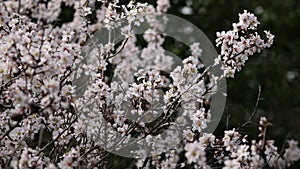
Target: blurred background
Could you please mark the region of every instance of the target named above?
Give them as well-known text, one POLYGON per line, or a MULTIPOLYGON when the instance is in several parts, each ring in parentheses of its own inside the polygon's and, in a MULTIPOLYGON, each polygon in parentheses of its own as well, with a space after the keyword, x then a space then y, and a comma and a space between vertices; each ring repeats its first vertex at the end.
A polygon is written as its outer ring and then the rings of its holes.
MULTIPOLYGON (((214 43, 216 36, 216 31, 227 30, 232 29, 232 22, 238 22, 238 13, 242 13, 245 8, 250 12, 255 13, 261 23, 260 30, 270 30, 275 36, 274 45, 269 49, 250 58, 248 62, 241 72, 237 73, 235 79, 227 79, 227 93, 228 95, 225 109, 221 122, 214 134, 220 135, 228 127, 229 129, 236 128, 242 124, 247 120, 254 109, 258 94, 258 86, 261 86, 261 98, 258 105, 256 114, 251 124, 241 130, 243 134, 248 134, 251 139, 257 137, 257 127, 260 116, 266 116, 273 125, 268 131, 268 138, 276 140, 275 144, 280 148, 284 145, 286 139, 291 138, 300 140, 300 0, 294 0, 225 0, 171 0, 172 6, 168 13, 183 17, 198 26, 209 38, 214 43)), ((293 168, 300 168, 300 162, 293 168)))

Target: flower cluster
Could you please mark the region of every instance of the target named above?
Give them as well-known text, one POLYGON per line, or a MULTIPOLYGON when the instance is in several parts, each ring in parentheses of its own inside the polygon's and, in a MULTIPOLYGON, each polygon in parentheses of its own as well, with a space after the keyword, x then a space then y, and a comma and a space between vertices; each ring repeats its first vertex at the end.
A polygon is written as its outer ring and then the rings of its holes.
MULTIPOLYGON (((266 130, 270 123, 266 120, 265 116, 260 119, 260 126, 259 128, 262 133, 259 134, 259 140, 252 140, 250 144, 246 139, 247 135, 243 136, 237 131, 235 129, 226 131, 224 131, 224 137, 221 139, 217 139, 214 137, 209 136, 206 140, 206 144, 194 142, 186 144, 185 146, 187 162, 189 164, 193 163, 199 166, 199 161, 205 160, 205 157, 198 157, 201 150, 200 146, 206 145, 206 150, 214 153, 215 160, 212 163, 216 162, 224 165, 223 169, 227 169, 252 168, 261 168, 266 167, 285 168, 291 165, 296 161, 300 159, 299 152, 298 142, 293 140, 288 141, 289 145, 284 154, 280 155, 277 148, 274 144, 274 140, 265 140, 266 136, 264 131, 266 130), (288 158, 286 157, 293 154, 293 157, 288 158)), ((203 141, 203 138, 207 138, 207 134, 205 134, 198 139, 203 141)), ((205 168, 207 163, 203 162, 200 166, 201 167, 205 168)))
POLYGON ((142 168, 178 168, 183 167, 206 168, 255 168, 272 167, 287 168, 300 159, 298 141, 288 140, 288 146, 281 155, 273 140, 266 140, 266 130, 270 123, 265 118, 261 118, 258 139, 250 142, 235 129, 224 132, 224 137, 220 138, 204 131, 212 120, 210 108, 211 99, 218 89, 218 82, 226 77, 233 77, 235 72, 240 70, 250 56, 272 45, 274 36, 266 30, 266 38, 262 38, 257 32, 258 21, 254 15, 246 11, 240 15, 239 23, 233 24, 233 31, 217 33, 217 46, 221 45, 221 53, 214 64, 221 63, 224 76, 215 75, 209 71, 215 65, 205 66, 201 60, 202 53, 201 44, 196 42, 189 46, 189 56, 182 61, 180 65, 175 67, 175 60, 164 51, 164 43, 166 38, 163 32, 169 19, 162 15, 171 7, 169 0, 157 0, 156 6, 133 1, 123 4, 116 0, 95 0, 87 1, 57 0, 41 1, 31 0, 21 1, 6 1, 0 4, 0 159, 0 168, 107 168, 112 153, 125 149, 126 153, 135 155, 135 166, 142 168), (149 26, 140 38, 135 35, 133 27, 141 25, 146 22, 149 26), (108 30, 108 37, 100 42, 92 41, 100 29, 108 30), (62 21, 60 17, 65 8, 74 10, 71 21, 62 21), (118 30, 122 41, 115 40, 113 33, 118 30), (136 148, 127 153, 126 148, 132 146, 136 148), (146 45, 138 44, 141 38, 146 45))
MULTIPOLYGON (((71 132, 67 130, 70 124, 75 118, 74 109, 72 101, 73 95, 75 91, 71 83, 73 76, 71 75, 81 57, 78 45, 70 42, 69 39, 73 37, 67 32, 56 33, 32 22, 26 17, 15 14, 5 16, 9 18, 1 28, 1 66, 2 64, 0 77, 1 83, 1 127, 1 151, 2 167, 10 163, 14 166, 19 166, 19 168, 43 168, 47 165, 51 164, 47 156, 42 156, 42 150, 31 150, 31 148, 39 147, 41 148, 46 145, 45 135, 50 138, 51 142, 64 146, 72 137, 71 132), (63 40, 57 41, 55 36, 60 36, 63 40)), ((6 13, 1 11, 0 13, 6 13)))
POLYGON ((233 24, 233 30, 227 31, 217 32, 217 37, 216 42, 217 46, 221 46, 221 53, 215 61, 215 64, 220 64, 222 65, 221 69, 224 70, 224 76, 229 77, 234 77, 235 72, 237 72, 241 70, 248 58, 250 56, 257 52, 261 52, 263 49, 268 48, 273 44, 274 35, 273 35, 268 31, 264 31, 266 38, 262 38, 257 32, 257 28, 260 23, 257 20, 256 16, 250 13, 245 10, 243 14, 239 14, 239 22, 233 24))

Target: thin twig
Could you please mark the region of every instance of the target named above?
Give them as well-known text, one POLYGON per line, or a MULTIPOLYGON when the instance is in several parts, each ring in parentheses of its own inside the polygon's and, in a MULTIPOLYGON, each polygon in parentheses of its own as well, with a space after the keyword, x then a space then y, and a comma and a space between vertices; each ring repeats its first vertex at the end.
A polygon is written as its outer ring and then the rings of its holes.
POLYGON ((228 131, 229 123, 230 115, 227 114, 226 121, 226 128, 228 131))
POLYGON ((21 0, 18 0, 18 9, 17 10, 18 14, 20 14, 21 4, 21 0))
POLYGON ((125 46, 127 43, 129 39, 130 38, 126 38, 122 43, 122 46, 121 47, 117 52, 107 58, 109 59, 119 54, 125 47, 125 46))
POLYGON ((290 131, 286 136, 282 146, 281 149, 280 153, 278 154, 283 155, 285 149, 284 149, 287 143, 287 141, 290 136, 290 131))
MULTIPOLYGON (((265 124, 263 131, 264 129, 263 133, 262 144, 260 148, 260 152, 261 156, 260 154, 259 158, 258 162, 259 160, 259 166, 257 167, 261 167, 260 164, 261 159, 263 154, 263 151, 265 146, 266 136, 267 131, 267 127, 265 124)), ((269 163, 265 164, 268 165, 268 164, 269 163)), ((264 164, 263 167, 265 166, 264 164)))
POLYGON ((253 119, 255 114, 256 114, 257 110, 261 95, 261 87, 259 84, 258 89, 258 94, 254 109, 252 113, 246 122, 241 125, 237 130, 238 130, 245 127, 246 126, 250 124, 253 119))

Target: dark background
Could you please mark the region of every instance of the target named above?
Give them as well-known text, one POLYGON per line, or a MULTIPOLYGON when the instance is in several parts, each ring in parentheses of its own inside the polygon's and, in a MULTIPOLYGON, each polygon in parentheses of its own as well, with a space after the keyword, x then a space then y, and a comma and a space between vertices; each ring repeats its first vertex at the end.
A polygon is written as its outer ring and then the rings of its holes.
MULTIPOLYGON (((224 114, 224 118, 229 115, 231 120, 229 120, 229 126, 235 126, 244 121, 248 118, 254 107, 258 91, 258 86, 261 85, 262 89, 262 99, 259 103, 257 117, 261 115, 267 116, 275 124, 271 129, 270 135, 276 138, 280 138, 284 137, 289 133, 290 137, 295 137, 300 139, 300 76, 299 72, 300 64, 300 54, 299 50, 300 44, 300 3, 296 0, 281 0, 263 1, 259 0, 255 1, 216 0, 212 1, 208 0, 204 1, 195 0, 192 6, 194 10, 194 14, 186 17, 204 31, 213 43, 216 31, 231 29, 232 22, 237 22, 238 18, 238 13, 242 13, 244 8, 255 13, 261 23, 260 28, 263 30, 270 30, 275 36, 275 41, 273 46, 268 50, 251 58, 243 71, 237 74, 236 79, 227 79, 228 91, 228 98, 224 114)), ((176 13, 177 9, 175 4, 175 8, 169 11, 176 13)))
MULTIPOLYGON (((257 137, 257 131, 258 121, 260 116, 266 116, 273 124, 268 131, 268 139, 275 139, 275 143, 280 149, 287 138, 300 139, 300 74, 299 70, 300 66, 300 0, 250 0, 193 0, 189 1, 179 0, 171 0, 172 6, 168 13, 183 17, 198 26, 209 38, 214 43, 216 31, 227 30, 232 29, 232 22, 238 22, 238 13, 243 13, 244 8, 250 12, 255 13, 261 23, 260 30, 270 30, 275 36, 274 45, 269 49, 250 58, 248 62, 241 72, 236 74, 236 78, 227 80, 227 93, 228 95, 225 110, 223 114, 222 120, 214 134, 220 135, 228 127, 229 129, 236 128, 248 119, 254 108, 258 93, 258 86, 260 85, 262 89, 261 98, 258 105, 256 114, 251 124, 242 130, 242 134, 248 134, 251 139, 257 137), (191 2, 190 6, 193 10, 192 15, 184 15, 180 13, 181 6, 187 6, 191 2), (229 123, 226 126, 227 118, 229 123)), ((300 168, 300 162, 292 168, 300 168)))
MULTIPOLYGON (((200 28, 215 45, 216 31, 228 30, 232 29, 232 23, 238 22, 238 13, 243 13, 244 9, 255 14, 260 22, 259 30, 270 30, 275 36, 275 40, 273 46, 269 49, 259 54, 252 56, 241 72, 237 73, 234 79, 227 79, 227 93, 228 95, 225 108, 221 122, 215 132, 216 136, 222 136, 224 130, 228 129, 237 128, 247 121, 254 109, 258 94, 258 86, 261 86, 261 95, 257 110, 251 124, 242 129, 240 133, 249 135, 250 140, 257 138, 259 117, 266 116, 273 125, 267 131, 267 139, 274 139, 280 153, 285 153, 280 149, 286 146, 286 139, 295 139, 300 140, 300 49, 300 0, 190 0, 170 0, 172 6, 167 13, 182 17, 188 20, 200 28), (188 5, 192 10, 192 14, 188 15, 181 14, 181 8, 188 5)), ((178 51, 175 45, 173 52, 177 54, 182 53, 186 51, 178 51)), ((147 2, 156 5, 156 0, 143 1, 139 2, 147 2)), ((300 168, 300 162, 297 162, 292 168, 300 168)), ((183 47, 181 50, 188 49, 183 47)))

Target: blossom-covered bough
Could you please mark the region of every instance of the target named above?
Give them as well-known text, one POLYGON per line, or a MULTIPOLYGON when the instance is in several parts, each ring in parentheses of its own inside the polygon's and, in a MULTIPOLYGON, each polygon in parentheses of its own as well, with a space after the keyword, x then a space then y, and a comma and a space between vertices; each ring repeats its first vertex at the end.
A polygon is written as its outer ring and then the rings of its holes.
POLYGON ((112 165, 108 163, 116 151, 133 147, 129 153, 134 155, 133 164, 140 168, 179 168, 183 167, 198 168, 287 168, 300 158, 300 152, 297 141, 289 140, 286 149, 280 153, 272 140, 266 140, 266 132, 271 123, 262 116, 259 122, 259 134, 257 140, 249 140, 235 129, 224 131, 224 136, 215 136, 211 133, 205 133, 205 129, 211 121, 211 97, 218 89, 218 82, 225 78, 234 77, 235 73, 241 70, 250 56, 272 45, 274 37, 269 31, 260 36, 258 29, 259 23, 254 15, 246 11, 239 15, 239 22, 234 24, 232 30, 217 33, 216 45, 221 47, 221 52, 212 65, 204 65, 201 59, 202 51, 200 43, 190 44, 190 56, 182 61, 181 66, 173 67, 175 60, 164 52, 163 44, 166 38, 163 32, 168 18, 158 19, 170 6, 169 0, 157 0, 157 6, 131 1, 126 5, 122 5, 117 1, 74 0, 20 1, 5 1, 0 4, 0 149, 0 168, 108 168, 112 165), (146 22, 150 25, 141 38, 147 45, 139 46, 140 37, 134 34, 134 27, 146 22), (62 9, 72 8, 75 12, 71 22, 62 22, 60 17, 62 9), (102 44, 92 40, 98 29, 105 29, 110 32, 102 44), (118 44, 114 41, 112 32, 120 28, 123 39, 118 44), (215 75, 210 70, 220 65, 223 75, 215 75), (94 48, 87 55, 85 51, 91 44, 94 48))

